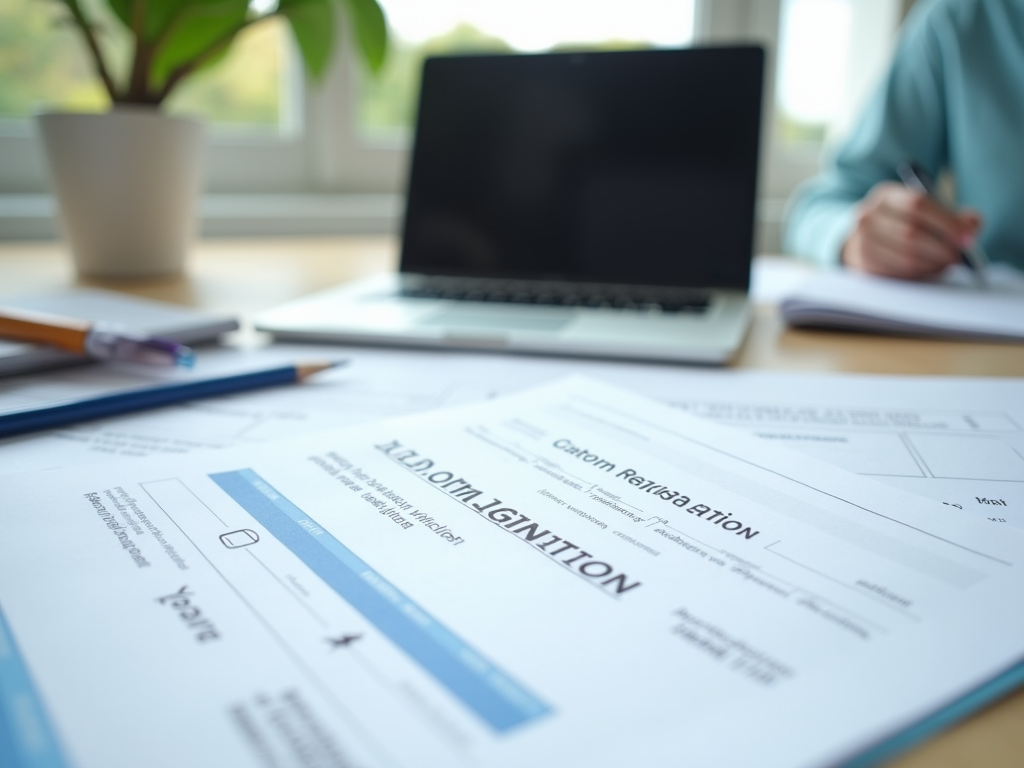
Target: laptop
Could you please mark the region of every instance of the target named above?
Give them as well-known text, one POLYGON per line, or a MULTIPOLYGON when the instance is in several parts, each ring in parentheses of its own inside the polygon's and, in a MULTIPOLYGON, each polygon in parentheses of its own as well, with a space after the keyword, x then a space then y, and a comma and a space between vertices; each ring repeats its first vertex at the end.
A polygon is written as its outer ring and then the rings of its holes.
POLYGON ((367 279, 294 301, 257 317, 257 327, 284 339, 444 347, 716 364, 727 362, 742 342, 750 317, 748 294, 754 233, 764 57, 758 46, 665 50, 436 57, 425 61, 409 180, 399 272, 367 279))

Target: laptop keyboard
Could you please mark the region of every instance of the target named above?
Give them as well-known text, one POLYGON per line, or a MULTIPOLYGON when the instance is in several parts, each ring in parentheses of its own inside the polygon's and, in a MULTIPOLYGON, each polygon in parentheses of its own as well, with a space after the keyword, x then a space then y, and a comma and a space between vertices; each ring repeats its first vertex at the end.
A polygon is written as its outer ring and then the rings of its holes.
POLYGON ((698 314, 707 311, 709 304, 708 293, 648 287, 521 281, 483 280, 460 278, 428 278, 413 286, 402 287, 400 295, 411 298, 436 299, 512 304, 526 304, 546 306, 606 308, 631 311, 698 314))

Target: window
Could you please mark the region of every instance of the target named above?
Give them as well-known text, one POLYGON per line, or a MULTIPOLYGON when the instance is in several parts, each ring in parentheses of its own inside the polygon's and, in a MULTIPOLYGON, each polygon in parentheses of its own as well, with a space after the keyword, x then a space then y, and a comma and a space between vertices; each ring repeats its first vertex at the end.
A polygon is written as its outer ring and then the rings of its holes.
POLYGON ((781 229, 787 199, 798 185, 819 172, 822 156, 845 136, 887 66, 903 9, 901 0, 781 0, 779 7, 777 68, 774 79, 775 93, 765 149, 765 173, 761 199, 761 250, 777 252, 781 249, 781 229))
POLYGON ((787 198, 802 181, 818 173, 821 153, 847 129, 887 64, 898 23, 910 0, 709 0, 699 3, 695 38, 701 42, 753 41, 765 45, 768 52, 759 205, 758 252, 780 252, 780 232, 787 198), (835 80, 814 77, 815 68, 828 68, 835 80))
MULTIPOLYGON (((345 47, 318 87, 306 83, 285 26, 254 28, 223 65, 198 79, 169 106, 173 112, 204 113, 211 122, 204 229, 207 234, 289 234, 349 231, 392 231, 397 227, 421 60, 426 54, 464 51, 536 51, 574 48, 660 46, 747 41, 763 43, 769 51, 760 211, 763 250, 779 249, 778 231, 785 199, 799 182, 816 172, 821 149, 843 132, 884 65, 905 0, 382 0, 392 33, 388 64, 376 79, 365 76, 345 47)), ((31 0, 3 0, 0 9, 0 238, 51 234, 53 204, 46 195, 46 166, 27 117, 45 101, 75 108, 103 108, 103 95, 88 76, 88 64, 72 31, 51 28, 55 5, 31 0)), ((339 34, 345 35, 344 19, 338 19, 339 34)), ((102 0, 85 0, 95 8, 102 0)))
POLYGON ((60 104, 70 109, 97 111, 106 106, 102 90, 90 77, 88 60, 78 44, 73 29, 59 27, 60 7, 56 4, 41 3, 34 0, 6 0, 0 7, 0 119, 7 123, 6 128, 10 131, 12 121, 26 120, 44 104, 60 104))
POLYGON ((820 144, 824 141, 828 127, 840 113, 846 97, 845 89, 835 85, 847 83, 852 10, 850 0, 783 0, 781 7, 776 107, 774 115, 776 134, 780 142, 787 145, 820 144))
MULTIPOLYGON (((9 131, 21 127, 39 110, 104 111, 109 105, 109 98, 92 73, 92 66, 76 31, 68 25, 64 8, 59 3, 34 0, 6 0, 0 11, 0 116, 9 131)), ((216 132, 275 132, 288 127, 284 90, 290 62, 284 25, 273 19, 243 32, 227 59, 214 69, 199 74, 173 95, 167 109, 171 114, 198 115, 208 121, 216 132)), ((122 80, 130 43, 127 34, 102 2, 84 1, 89 17, 95 20, 105 50, 112 51, 110 66, 122 80)))
POLYGON ((383 0, 393 38, 388 63, 380 78, 364 80, 360 89, 356 116, 362 136, 407 137, 413 122, 420 66, 425 56, 453 53, 492 52, 534 52, 576 49, 618 49, 685 46, 693 41, 693 0, 520 0, 514 3, 507 0, 383 0))
POLYGON ((782 0, 780 18, 779 63, 775 117, 777 135, 782 143, 789 146, 811 145, 819 148, 840 139, 846 134, 887 65, 903 8, 898 0, 782 0))

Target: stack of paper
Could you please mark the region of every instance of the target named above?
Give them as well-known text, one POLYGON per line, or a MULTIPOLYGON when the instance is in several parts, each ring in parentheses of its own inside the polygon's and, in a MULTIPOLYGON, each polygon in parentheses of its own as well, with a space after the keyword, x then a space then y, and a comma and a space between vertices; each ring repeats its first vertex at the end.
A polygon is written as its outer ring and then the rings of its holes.
POLYGON ((969 694, 967 710, 1021 681, 1024 621, 1017 607, 1024 592, 1024 533, 1007 525, 998 536, 951 507, 867 480, 794 452, 592 381, 577 379, 485 403, 251 446, 6 477, 0 553, 0 707, 9 763, 26 765, 399 766, 812 766, 882 758, 898 734, 919 734, 965 711, 948 709, 969 694))

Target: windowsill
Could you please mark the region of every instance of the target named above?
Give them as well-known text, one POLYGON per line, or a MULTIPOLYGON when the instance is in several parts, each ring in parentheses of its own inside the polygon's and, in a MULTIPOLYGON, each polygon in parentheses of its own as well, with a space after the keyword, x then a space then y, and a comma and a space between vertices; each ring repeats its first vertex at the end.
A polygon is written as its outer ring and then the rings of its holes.
MULTIPOLYGON (((200 204, 202 237, 303 236, 362 234, 396 234, 400 231, 404 201, 400 194, 212 194, 204 196, 200 204)), ((0 194, 0 240, 45 240, 59 237, 56 201, 48 194, 0 194)), ((780 248, 780 230, 786 200, 766 197, 760 200, 757 210, 758 236, 755 252, 778 252, 780 248)))
MULTIPOLYGON (((205 237, 284 236, 358 234, 393 234, 398 232, 403 211, 403 197, 396 194, 211 194, 203 197, 200 204, 201 235, 205 237)), ((55 199, 49 194, 0 194, 0 240, 52 239, 60 236, 56 219, 57 207, 55 199)))

